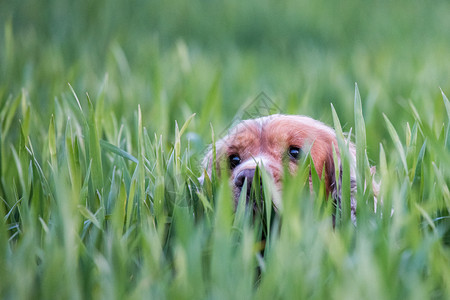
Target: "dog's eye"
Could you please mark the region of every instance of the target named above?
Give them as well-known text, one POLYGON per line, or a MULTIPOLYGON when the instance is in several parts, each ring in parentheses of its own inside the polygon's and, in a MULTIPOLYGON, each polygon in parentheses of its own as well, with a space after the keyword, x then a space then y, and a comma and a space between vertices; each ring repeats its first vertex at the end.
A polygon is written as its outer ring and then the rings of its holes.
POLYGON ((294 146, 290 146, 288 152, 289 157, 294 160, 298 160, 300 158, 301 154, 301 149, 298 147, 294 146))
POLYGON ((236 166, 240 164, 241 160, 241 159, 238 154, 233 154, 229 156, 229 159, 230 169, 234 169, 236 166))

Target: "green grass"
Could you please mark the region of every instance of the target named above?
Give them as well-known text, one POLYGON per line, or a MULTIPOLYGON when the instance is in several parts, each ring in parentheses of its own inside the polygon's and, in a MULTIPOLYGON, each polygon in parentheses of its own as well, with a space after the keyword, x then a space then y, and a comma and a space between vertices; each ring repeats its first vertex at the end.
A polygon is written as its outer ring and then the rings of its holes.
MULTIPOLYGON (((235 298, 382 299, 448 299, 450 295, 450 101, 450 76, 449 1, 287 1, 275 4, 271 1, 188 1, 27 1, 1 1, 0 6, 0 269, 0 295, 2 299, 133 298, 165 299, 235 298), (331 206, 318 175, 312 171, 314 190, 312 195, 307 184, 311 159, 307 155, 297 176, 285 179, 282 210, 278 215, 267 209, 254 223, 243 206, 234 211, 226 178, 213 177, 201 186, 199 161, 208 144, 226 130, 236 114, 263 91, 284 113, 309 115, 335 127, 340 141, 341 153, 345 153, 344 132, 352 132, 351 140, 357 145, 358 205, 358 227, 351 225, 349 208, 344 206, 335 229, 331 227, 331 206), (370 189, 363 190, 363 181, 371 178, 369 165, 377 165, 376 179, 381 180, 380 195, 383 201, 374 214, 370 189), (262 231, 269 235, 263 252, 259 239, 262 231)), ((344 155, 344 187, 349 175, 348 162, 344 155)), ((343 204, 348 203, 349 189, 343 188, 343 204)))

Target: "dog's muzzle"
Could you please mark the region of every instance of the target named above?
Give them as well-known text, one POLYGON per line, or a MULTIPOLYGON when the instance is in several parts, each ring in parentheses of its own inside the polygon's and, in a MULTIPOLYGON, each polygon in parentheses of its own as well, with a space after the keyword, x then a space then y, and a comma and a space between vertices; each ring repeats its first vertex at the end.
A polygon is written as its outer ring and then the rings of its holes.
POLYGON ((242 189, 244 185, 245 181, 247 181, 247 199, 251 193, 251 191, 253 180, 255 173, 255 169, 245 169, 241 171, 240 171, 238 175, 235 177, 234 182, 235 187, 239 189, 239 192, 242 192, 242 189))

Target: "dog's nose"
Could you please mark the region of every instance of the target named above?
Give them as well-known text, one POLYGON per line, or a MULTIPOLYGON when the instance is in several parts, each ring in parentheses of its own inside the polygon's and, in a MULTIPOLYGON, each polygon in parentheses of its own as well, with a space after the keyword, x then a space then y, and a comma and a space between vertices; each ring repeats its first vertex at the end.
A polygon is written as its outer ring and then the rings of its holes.
POLYGON ((254 177, 255 171, 255 169, 244 169, 236 176, 234 182, 235 186, 239 188, 239 190, 242 190, 242 188, 246 179, 247 179, 247 195, 250 195, 252 183, 254 177))

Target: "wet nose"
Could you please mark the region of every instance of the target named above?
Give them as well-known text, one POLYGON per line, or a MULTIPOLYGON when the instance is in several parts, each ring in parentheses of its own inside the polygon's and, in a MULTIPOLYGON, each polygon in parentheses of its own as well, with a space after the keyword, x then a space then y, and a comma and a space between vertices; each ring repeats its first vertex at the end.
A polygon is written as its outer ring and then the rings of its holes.
POLYGON ((238 174, 235 178, 234 182, 235 186, 239 188, 241 191, 245 181, 246 179, 247 181, 247 195, 250 195, 252 183, 254 177, 255 171, 255 169, 245 169, 238 173, 238 174))

